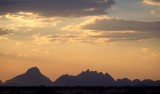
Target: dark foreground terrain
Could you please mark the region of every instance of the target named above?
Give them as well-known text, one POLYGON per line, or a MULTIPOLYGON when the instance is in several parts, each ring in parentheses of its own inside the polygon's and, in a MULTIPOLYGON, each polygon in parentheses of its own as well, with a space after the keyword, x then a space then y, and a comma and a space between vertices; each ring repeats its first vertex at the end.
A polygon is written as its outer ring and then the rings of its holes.
POLYGON ((0 94, 160 94, 160 87, 46 87, 43 86, 39 87, 0 87, 0 94))

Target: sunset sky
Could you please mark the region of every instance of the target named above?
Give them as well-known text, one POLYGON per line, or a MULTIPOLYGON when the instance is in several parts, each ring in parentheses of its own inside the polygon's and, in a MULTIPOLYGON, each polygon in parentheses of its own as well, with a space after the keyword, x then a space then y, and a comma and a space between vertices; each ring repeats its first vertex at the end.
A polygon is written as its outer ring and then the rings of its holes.
POLYGON ((24 73, 28 68, 36 66, 48 77, 53 81, 61 75, 68 74, 76 75, 82 71, 88 69, 111 74, 115 79, 119 78, 140 79, 147 79, 160 80, 160 10, 160 0, 0 0, 0 80, 5 81, 17 75, 24 73))

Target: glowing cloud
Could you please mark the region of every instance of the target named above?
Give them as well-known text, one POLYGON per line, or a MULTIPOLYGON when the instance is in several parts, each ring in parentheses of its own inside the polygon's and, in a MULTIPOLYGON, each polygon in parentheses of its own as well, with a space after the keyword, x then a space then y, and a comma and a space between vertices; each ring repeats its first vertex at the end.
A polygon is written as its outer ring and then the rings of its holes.
POLYGON ((5 15, 2 15, 0 19, 1 20, 0 23, 0 28, 5 28, 3 29, 14 31, 12 32, 20 31, 20 29, 29 29, 27 30, 34 28, 39 28, 51 26, 53 27, 57 25, 57 23, 61 22, 59 21, 55 18, 51 17, 49 18, 43 17, 37 14, 30 12, 19 12, 17 13, 11 13, 11 14, 9 13, 5 15))
POLYGON ((160 5, 160 0, 144 0, 144 2, 150 5, 160 5))

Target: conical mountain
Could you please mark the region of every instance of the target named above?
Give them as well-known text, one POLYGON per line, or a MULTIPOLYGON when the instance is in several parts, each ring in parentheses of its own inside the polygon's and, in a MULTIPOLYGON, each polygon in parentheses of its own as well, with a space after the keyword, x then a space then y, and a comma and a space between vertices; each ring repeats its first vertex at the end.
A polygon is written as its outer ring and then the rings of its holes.
POLYGON ((60 77, 54 82, 54 86, 114 86, 115 81, 114 80, 111 76, 112 75, 106 74, 108 73, 104 74, 100 72, 101 73, 99 73, 95 71, 86 70, 86 71, 81 72, 80 74, 76 76, 68 75, 64 75, 60 77))
POLYGON ((39 69, 37 67, 33 67, 29 69, 28 69, 26 73, 19 75, 11 79, 6 81, 4 84, 4 85, 13 86, 42 86, 40 85, 48 86, 52 86, 52 81, 41 73, 39 69))

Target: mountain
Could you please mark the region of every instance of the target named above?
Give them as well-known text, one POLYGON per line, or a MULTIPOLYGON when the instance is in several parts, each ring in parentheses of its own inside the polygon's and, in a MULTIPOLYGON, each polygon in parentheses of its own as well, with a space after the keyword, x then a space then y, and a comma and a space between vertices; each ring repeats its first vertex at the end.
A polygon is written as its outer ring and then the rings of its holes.
POLYGON ((141 81, 138 79, 136 79, 132 81, 127 78, 122 78, 124 79, 117 79, 116 84, 116 86, 160 86, 160 81, 159 80, 155 81, 154 81, 150 79, 146 79, 142 81, 141 81))
POLYGON ((52 86, 52 81, 41 73, 39 69, 37 67, 33 67, 29 69, 28 69, 26 73, 22 74, 11 79, 6 81, 4 84, 4 85, 9 86, 42 86, 40 85, 48 86, 52 86))
POLYGON ((3 84, 1 80, 0 81, 0 86, 3 84))
POLYGON ((160 80, 154 81, 150 79, 146 79, 142 81, 141 84, 143 86, 160 86, 160 80))
POLYGON ((116 84, 116 86, 131 86, 132 85, 132 81, 127 78, 122 78, 124 79, 117 79, 116 84))
POLYGON ((53 86, 113 86, 115 83, 114 79, 107 73, 105 74, 101 73, 101 72, 99 73, 95 71, 86 70, 86 71, 81 72, 80 74, 76 76, 68 75, 69 74, 63 75, 56 80, 53 84, 55 85, 53 86))
POLYGON ((141 86, 142 85, 142 81, 138 79, 136 79, 132 81, 132 86, 141 86))
POLYGON ((141 81, 138 79, 133 80, 133 81, 127 78, 119 79, 118 79, 115 81, 110 74, 106 73, 107 74, 103 74, 102 72, 97 73, 99 72, 94 71, 86 70, 75 76, 66 74, 61 76, 54 82, 53 83, 54 86, 160 86, 160 80, 154 81, 149 79, 141 81))
POLYGON ((132 80, 131 80, 127 78, 120 79, 114 80, 114 79, 110 74, 106 73, 105 74, 101 72, 86 70, 87 71, 83 71, 79 74, 75 76, 66 74, 59 77, 56 81, 52 82, 50 79, 43 75, 37 67, 33 67, 29 69, 25 72, 26 73, 17 76, 11 79, 6 81, 7 82, 2 83, 2 81, 0 81, 0 87, 1 85, 6 86, 119 86, 117 87, 122 86, 160 86, 160 80, 154 81, 150 79, 146 79, 142 81, 138 79, 132 80))

